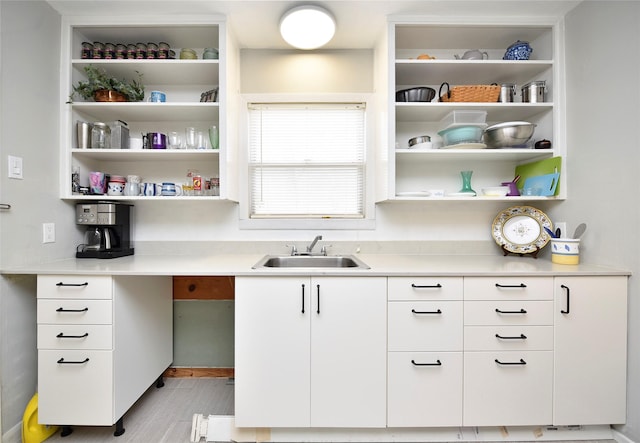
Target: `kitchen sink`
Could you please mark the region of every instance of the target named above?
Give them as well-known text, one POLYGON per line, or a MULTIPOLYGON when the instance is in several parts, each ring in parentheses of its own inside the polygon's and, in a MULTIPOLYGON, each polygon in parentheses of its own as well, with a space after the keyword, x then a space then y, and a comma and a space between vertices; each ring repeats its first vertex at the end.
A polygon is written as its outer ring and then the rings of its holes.
POLYGON ((340 268, 363 269, 370 269, 367 265, 352 255, 329 256, 321 255, 291 255, 283 256, 267 255, 252 267, 253 269, 274 268, 340 268))

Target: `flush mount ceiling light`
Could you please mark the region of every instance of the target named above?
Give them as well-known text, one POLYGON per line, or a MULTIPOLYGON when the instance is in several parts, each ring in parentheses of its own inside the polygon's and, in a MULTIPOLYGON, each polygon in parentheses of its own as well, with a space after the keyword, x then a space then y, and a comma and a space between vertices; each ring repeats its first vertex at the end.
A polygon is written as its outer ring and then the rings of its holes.
POLYGON ((328 11, 320 7, 311 5, 306 5, 292 8, 284 14, 280 22, 280 32, 285 41, 292 46, 301 49, 309 50, 321 47, 330 41, 335 33, 336 25, 334 18, 328 11))

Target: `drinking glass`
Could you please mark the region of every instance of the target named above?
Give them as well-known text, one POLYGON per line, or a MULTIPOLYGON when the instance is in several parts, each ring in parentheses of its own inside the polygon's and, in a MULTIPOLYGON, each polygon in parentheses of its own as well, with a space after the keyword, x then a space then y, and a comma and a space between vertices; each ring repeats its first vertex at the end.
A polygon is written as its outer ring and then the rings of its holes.
POLYGON ((185 131, 185 140, 186 148, 189 149, 196 149, 197 147, 197 132, 195 128, 193 127, 187 127, 185 131))
POLYGON ((198 131, 196 134, 196 148, 201 150, 206 149, 207 149, 207 137, 203 131, 198 131))
POLYGON ((178 149, 182 148, 182 138, 180 134, 177 132, 173 131, 168 133, 168 138, 169 148, 172 149, 178 149))
POLYGON ((212 149, 219 149, 219 134, 217 126, 214 125, 209 128, 209 137, 212 149))

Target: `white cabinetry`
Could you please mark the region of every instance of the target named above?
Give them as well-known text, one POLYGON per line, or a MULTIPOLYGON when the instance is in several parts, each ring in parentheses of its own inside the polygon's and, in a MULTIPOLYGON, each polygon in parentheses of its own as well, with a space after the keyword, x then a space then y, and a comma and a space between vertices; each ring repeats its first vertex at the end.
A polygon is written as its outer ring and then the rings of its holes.
POLYGON ((236 281, 235 334, 235 364, 236 368, 235 411, 236 425, 240 427, 384 427, 386 422, 386 331, 383 326, 386 320, 386 278, 370 277, 237 277, 236 281))
POLYGON ((620 424, 626 422, 626 366, 627 344, 627 278, 611 276, 585 277, 556 277, 554 286, 555 345, 554 394, 553 398, 554 424, 561 425, 586 424, 620 424))
POLYGON ((464 421, 465 426, 535 425, 551 423, 552 416, 553 362, 553 277, 530 278, 504 277, 467 277, 464 282, 464 421))
POLYGON ((390 277, 388 284, 389 311, 388 316, 388 409, 387 426, 395 427, 462 426, 462 376, 463 360, 462 356, 463 342, 462 332, 463 310, 462 302, 463 278, 390 277))
POLYGON ((40 423, 55 425, 76 425, 109 426, 117 422, 133 404, 172 362, 172 286, 170 277, 130 277, 54 275, 39 275, 38 280, 37 322, 38 326, 38 384, 39 398, 38 413, 40 423))
MULTIPOLYGON (((230 182, 226 165, 234 162, 235 135, 227 129, 229 119, 234 120, 234 107, 228 107, 229 97, 227 89, 236 90, 238 73, 236 52, 232 40, 228 38, 225 20, 219 17, 200 16, 196 18, 177 18, 172 21, 157 22, 145 19, 143 23, 131 18, 106 19, 102 17, 64 18, 61 54, 61 159, 60 195, 62 199, 94 200, 102 197, 72 194, 71 175, 74 167, 80 169, 80 185, 87 185, 89 172, 99 171, 122 176, 139 175, 146 182, 185 182, 188 168, 198 170, 203 177, 218 177, 220 181, 220 196, 162 197, 162 202, 171 199, 186 199, 209 200, 236 198, 236 185, 230 182), (77 149, 76 121, 113 123, 118 120, 125 121, 130 128, 130 136, 140 138, 142 133, 176 131, 184 135, 185 127, 194 127, 206 134, 210 126, 217 125, 220 132, 220 148, 203 150, 187 149, 176 150, 90 149, 77 149), (146 100, 151 90, 161 90, 167 94, 167 103, 135 102, 99 103, 76 97, 72 103, 65 103, 78 81, 87 79, 83 68, 90 64, 97 66, 116 78, 130 80, 136 78, 136 72, 142 73, 146 100), (176 53, 176 59, 81 59, 81 45, 83 41, 107 43, 167 42, 176 53), (194 48, 199 56, 197 60, 179 60, 180 48, 194 48), (202 59, 202 50, 207 47, 219 48, 219 60, 202 59), (202 93, 219 87, 217 102, 200 102, 202 93)), ((155 197, 109 197, 109 199, 147 200, 155 197)))
MULTIPOLYGON (((388 69, 389 130, 387 144, 382 149, 387 151, 381 158, 387 159, 389 173, 386 187, 381 188, 379 199, 430 199, 412 194, 431 189, 442 189, 449 194, 459 191, 462 185, 460 170, 473 170, 472 187, 478 192, 485 186, 497 186, 512 179, 517 165, 554 156, 564 156, 565 144, 563 118, 563 84, 560 25, 556 23, 498 25, 481 23, 452 24, 431 22, 417 18, 406 20, 391 20, 389 24, 388 69), (508 121, 529 121, 537 125, 532 141, 547 138, 552 141, 552 149, 409 149, 408 140, 415 136, 430 135, 433 141, 439 141, 439 121, 453 110, 478 110, 487 112, 487 123, 492 124, 508 121), (518 93, 515 103, 482 103, 438 102, 438 94, 432 102, 395 102, 395 91, 418 86, 428 86, 438 91, 442 82, 448 82, 452 87, 464 85, 516 83, 518 93), (544 103, 521 103, 520 88, 527 82, 545 80, 548 88, 547 99, 544 103), (528 41, 534 50, 529 61, 502 61, 506 48, 517 40, 528 41), (454 57, 475 48, 488 52, 489 60, 459 60, 454 57), (416 59, 421 53, 436 57, 430 60, 416 59)), ((480 200, 473 197, 455 196, 448 199, 480 200)), ((510 201, 525 200, 531 197, 504 197, 510 201)), ((566 194, 565 187, 561 185, 560 199, 566 194)), ((532 197, 536 200, 549 197, 532 197)))

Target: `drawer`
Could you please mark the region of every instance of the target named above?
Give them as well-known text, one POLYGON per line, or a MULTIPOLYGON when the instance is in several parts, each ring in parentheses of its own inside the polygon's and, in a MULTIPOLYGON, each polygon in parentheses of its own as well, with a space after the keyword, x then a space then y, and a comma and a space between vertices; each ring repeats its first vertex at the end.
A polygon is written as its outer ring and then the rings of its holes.
POLYGON ((110 426, 115 422, 113 403, 113 362, 112 351, 48 350, 38 350, 38 412, 39 424, 63 425, 110 426))
POLYGON ((51 299, 39 299, 37 303, 37 324, 103 324, 107 325, 112 324, 112 300, 77 300, 63 299, 59 300, 51 299))
POLYGON ((111 350, 113 341, 111 325, 62 325, 38 324, 37 345, 38 349, 82 349, 111 350))
POLYGON ((461 351, 463 335, 463 301, 416 301, 412 302, 400 301, 388 302, 388 350, 393 351, 461 351))
POLYGON ((112 299, 112 276, 46 275, 38 275, 37 280, 37 298, 46 298, 85 299, 112 299))
POLYGON ((447 277, 443 278, 435 277, 390 277, 388 280, 388 300, 461 300, 463 296, 463 279, 460 277, 447 277))
POLYGON ((388 356, 388 409, 387 426, 392 427, 411 427, 444 426, 457 427, 462 425, 462 400, 463 358, 461 352, 444 352, 424 353, 390 352, 388 356))
POLYGON ((497 301, 464 301, 464 321, 465 325, 553 325, 553 301, 497 301))
POLYGON ((553 326, 464 326, 464 351, 498 351, 529 350, 533 351, 544 350, 553 350, 553 326))
POLYGON ((464 277, 464 300, 553 300, 553 277, 464 277))
POLYGON ((552 422, 552 389, 553 351, 516 351, 512 352, 464 352, 464 388, 463 415, 464 426, 517 426, 538 425, 552 422))

